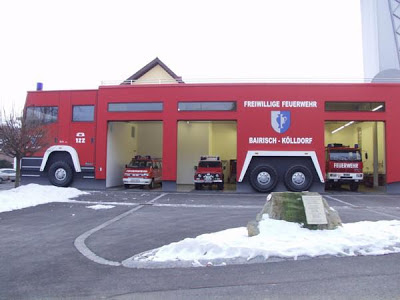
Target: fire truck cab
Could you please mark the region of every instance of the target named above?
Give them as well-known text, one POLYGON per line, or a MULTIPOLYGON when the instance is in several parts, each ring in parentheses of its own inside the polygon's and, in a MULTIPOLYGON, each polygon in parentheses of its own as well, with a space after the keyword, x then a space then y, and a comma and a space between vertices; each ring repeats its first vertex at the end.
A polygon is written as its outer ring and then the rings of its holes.
POLYGON ((326 189, 335 188, 339 188, 343 184, 349 184, 350 190, 353 191, 357 191, 360 183, 363 181, 363 165, 361 151, 357 144, 353 147, 345 146, 342 144, 329 144, 326 148, 326 189))
POLYGON ((201 189, 205 185, 212 187, 212 185, 216 185, 219 190, 224 190, 224 177, 222 164, 219 156, 201 156, 198 166, 195 167, 195 173, 194 177, 195 189, 197 190, 201 189))
POLYGON ((131 161, 125 168, 123 179, 124 187, 128 188, 132 186, 138 186, 142 187, 147 186, 151 189, 155 188, 155 185, 162 182, 162 164, 161 159, 153 158, 150 156, 144 156, 136 155, 131 161))

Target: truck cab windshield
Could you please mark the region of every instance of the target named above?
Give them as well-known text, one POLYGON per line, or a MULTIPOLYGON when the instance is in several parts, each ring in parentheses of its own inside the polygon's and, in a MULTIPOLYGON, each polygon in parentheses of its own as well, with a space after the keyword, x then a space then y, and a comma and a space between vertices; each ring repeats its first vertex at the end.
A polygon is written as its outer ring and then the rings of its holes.
POLYGON ((361 154, 359 150, 350 151, 348 150, 331 150, 330 153, 330 160, 333 161, 361 161, 361 154))
POLYGON ((221 167, 221 162, 219 161, 200 161, 199 163, 199 167, 204 168, 216 168, 221 167))
POLYGON ((131 168, 145 168, 152 167, 152 162, 150 161, 145 161, 133 160, 129 163, 128 167, 131 168))

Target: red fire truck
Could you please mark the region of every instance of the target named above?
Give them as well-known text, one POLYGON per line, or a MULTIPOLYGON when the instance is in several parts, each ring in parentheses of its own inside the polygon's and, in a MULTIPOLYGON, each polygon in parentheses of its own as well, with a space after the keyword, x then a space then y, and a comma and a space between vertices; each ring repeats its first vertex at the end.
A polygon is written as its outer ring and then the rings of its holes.
MULTIPOLYGON (((185 166, 189 171, 185 173, 178 168, 180 152, 178 127, 181 123, 214 121, 235 123, 235 157, 226 157, 225 160, 236 159, 237 175, 236 190, 265 192, 284 190, 300 191, 305 190, 323 191, 327 178, 322 168, 325 164, 325 123, 331 121, 354 122, 379 122, 384 124, 385 151, 385 178, 388 192, 400 192, 400 163, 398 130, 400 123, 399 84, 180 84, 154 84, 102 86, 94 90, 64 91, 34 91, 28 93, 26 103, 27 116, 42 116, 49 128, 49 147, 44 151, 22 159, 22 183, 33 182, 51 183, 61 186, 104 188, 123 184, 121 176, 127 159, 120 152, 130 148, 121 134, 125 131, 128 136, 135 136, 131 122, 159 121, 162 131, 160 156, 163 162, 163 191, 175 190, 182 175, 193 181, 193 164, 185 166), (118 138, 122 142, 117 148, 112 142, 118 138), (126 130, 118 130, 122 123, 130 127, 126 130)), ((345 162, 333 162, 347 174, 345 162)), ((221 144, 222 135, 214 139, 221 144)), ((358 169, 362 169, 361 162, 357 162, 358 169)), ((132 153, 125 153, 127 157, 132 158, 132 153)), ((145 138, 151 139, 153 135, 147 134, 145 138)), ((195 139, 201 135, 192 135, 195 139)))
POLYGON ((201 156, 198 166, 195 167, 196 173, 195 171, 194 179, 195 189, 198 190, 205 186, 209 186, 210 188, 214 185, 218 186, 219 191, 224 189, 224 177, 222 164, 219 156, 201 156))
POLYGON ((162 181, 162 163, 160 159, 153 158, 150 156, 144 156, 136 155, 131 161, 130 163, 126 165, 123 177, 123 182, 126 189, 132 186, 138 186, 142 187, 147 186, 151 189, 155 188, 156 184, 161 183, 162 181))
POLYGON ((328 189, 333 188, 339 188, 343 184, 348 184, 351 191, 357 191, 359 186, 363 179, 363 165, 361 151, 357 144, 353 147, 345 146, 342 144, 329 144, 326 148, 326 186, 328 189))

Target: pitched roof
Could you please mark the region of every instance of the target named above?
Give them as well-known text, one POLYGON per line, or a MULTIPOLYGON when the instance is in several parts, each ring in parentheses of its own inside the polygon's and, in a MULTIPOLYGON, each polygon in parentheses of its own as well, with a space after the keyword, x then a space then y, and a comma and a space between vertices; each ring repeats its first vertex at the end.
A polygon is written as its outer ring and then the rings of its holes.
POLYGON ((178 76, 169 68, 157 57, 155 59, 146 65, 127 79, 121 84, 130 84, 129 82, 135 81, 137 80, 148 72, 156 66, 158 65, 164 69, 171 77, 179 83, 184 83, 182 79, 182 77, 178 76))

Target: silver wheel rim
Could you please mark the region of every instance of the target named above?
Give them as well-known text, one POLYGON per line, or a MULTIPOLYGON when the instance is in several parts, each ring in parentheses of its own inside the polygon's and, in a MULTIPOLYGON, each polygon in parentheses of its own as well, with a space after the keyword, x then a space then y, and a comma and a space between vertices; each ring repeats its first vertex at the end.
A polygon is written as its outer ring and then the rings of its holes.
POLYGON ((304 184, 306 180, 306 175, 305 177, 304 173, 300 172, 295 172, 292 176, 292 180, 293 184, 300 186, 300 185, 304 184))
POLYGON ((58 168, 55 172, 55 177, 58 181, 62 181, 66 179, 67 175, 67 174, 66 170, 62 168, 58 168))
POLYGON ((264 171, 262 172, 260 172, 257 176, 257 180, 259 184, 263 185, 267 185, 271 181, 271 177, 269 173, 264 171))

